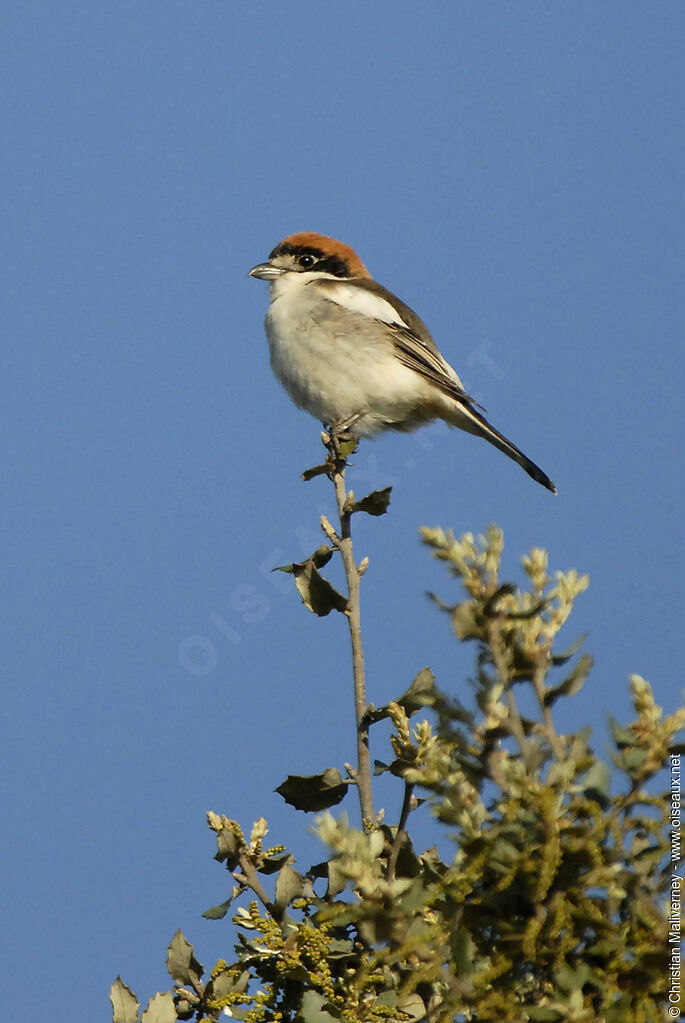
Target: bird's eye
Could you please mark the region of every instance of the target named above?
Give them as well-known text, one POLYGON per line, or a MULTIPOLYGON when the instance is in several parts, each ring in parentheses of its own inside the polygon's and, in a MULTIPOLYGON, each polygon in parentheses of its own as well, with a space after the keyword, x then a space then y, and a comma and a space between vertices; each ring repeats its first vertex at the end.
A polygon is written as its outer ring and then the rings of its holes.
POLYGON ((299 257, 299 261, 300 265, 303 269, 308 269, 312 267, 315 263, 315 259, 313 255, 305 253, 299 257))

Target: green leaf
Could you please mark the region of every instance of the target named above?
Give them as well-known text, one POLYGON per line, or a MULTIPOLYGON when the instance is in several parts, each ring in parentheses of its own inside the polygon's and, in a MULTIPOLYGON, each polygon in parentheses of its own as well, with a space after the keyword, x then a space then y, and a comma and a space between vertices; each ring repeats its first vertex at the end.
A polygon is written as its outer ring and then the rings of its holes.
POLYGON ((239 862, 239 855, 243 845, 237 834, 231 828, 225 827, 217 834, 217 852, 214 858, 219 862, 226 862, 227 868, 232 871, 236 868, 239 862))
POLYGON ((192 1004, 187 997, 181 997, 177 995, 175 1005, 177 1020, 189 1020, 196 1016, 196 1004, 192 1004))
POLYGON ((594 762, 583 779, 583 791, 588 798, 596 801, 603 807, 609 806, 610 799, 611 770, 605 762, 596 758, 594 762))
POLYGON ((478 620, 476 612, 476 606, 473 601, 469 600, 456 605, 451 611, 451 618, 453 627, 458 637, 463 640, 481 638, 483 634, 483 628, 478 620))
POLYGON ((347 599, 324 578, 313 565, 309 565, 300 573, 295 575, 296 586, 302 597, 305 606, 319 617, 327 616, 333 609, 343 613, 347 608, 347 599))
POLYGON ((570 673, 560 684, 547 690, 544 699, 545 706, 549 707, 558 699, 562 696, 569 696, 574 695, 581 690, 593 666, 593 660, 592 656, 588 654, 584 654, 570 673))
POLYGON ((240 885, 235 885, 228 900, 218 905, 212 907, 203 913, 202 916, 207 919, 222 919, 226 914, 230 906, 234 900, 243 889, 240 885))
POLYGON ((322 773, 310 776, 297 776, 289 775, 286 779, 275 791, 282 796, 287 803, 300 810, 307 812, 317 812, 338 804, 345 796, 349 782, 343 779, 337 768, 329 768, 322 773))
POLYGON ((222 903, 211 907, 202 913, 203 918, 215 920, 223 919, 231 905, 232 899, 230 899, 222 903))
POLYGON ((561 1011, 549 1007, 539 1006, 520 1006, 525 1012, 528 1019, 537 1023, 558 1023, 565 1018, 561 1011))
POLYGON ((295 562, 284 566, 278 566, 272 571, 281 571, 287 573, 296 575, 299 570, 304 569, 307 565, 312 564, 318 568, 325 566, 331 559, 334 553, 333 549, 326 544, 321 544, 313 553, 310 557, 299 563, 295 562))
POLYGON ((576 990, 581 991, 583 986, 593 980, 593 973, 589 966, 585 963, 580 963, 575 969, 565 964, 555 971, 555 977, 558 985, 565 993, 570 993, 576 990))
POLYGON ((294 575, 295 584, 302 597, 304 603, 311 611, 319 616, 326 616, 333 610, 344 612, 347 608, 347 600, 318 572, 318 568, 326 564, 332 556, 333 550, 325 544, 316 550, 312 556, 303 562, 280 566, 276 570, 294 575))
POLYGON ((455 933, 451 941, 451 948, 452 958, 458 978, 468 978, 473 974, 474 948, 468 928, 464 927, 459 927, 455 933))
POLYGON ((332 859, 327 863, 328 885, 326 896, 328 900, 332 900, 346 888, 348 880, 348 875, 342 871, 337 859, 332 859))
POLYGON ((623 1023, 631 1007, 632 995, 621 995, 606 1011, 605 1015, 606 1023, 623 1023))
POLYGON ((564 651, 559 654, 551 655, 551 663, 555 666, 559 666, 568 662, 580 648, 587 638, 588 633, 583 633, 580 638, 564 651))
POLYGON ((380 992, 376 998, 376 1004, 386 1006, 392 1008, 397 1008, 397 992, 391 988, 380 992))
POLYGON ((200 980, 204 972, 204 968, 195 957, 193 946, 188 941, 179 929, 174 936, 168 948, 167 968, 171 976, 177 983, 188 984, 194 987, 200 980))
POLYGON ((357 451, 359 444, 359 438, 352 433, 347 439, 338 438, 338 449, 341 456, 345 458, 353 454, 357 451))
POLYGON ((109 996, 113 1009, 113 1023, 136 1023, 138 1017, 139 1003, 136 997, 129 987, 124 983, 119 975, 110 988, 109 996))
POLYGON ((428 706, 432 706, 435 702, 436 697, 435 676, 431 668, 427 666, 420 670, 405 693, 397 701, 410 717, 422 708, 428 706))
POLYGON ((373 516, 380 516, 386 513, 390 502, 390 494, 393 487, 389 486, 382 489, 373 491, 359 501, 354 501, 349 509, 352 513, 360 511, 364 512, 373 516))
POLYGON ((228 971, 224 970, 213 978, 207 986, 211 991, 211 1000, 217 1000, 232 992, 244 992, 247 988, 250 978, 250 970, 245 970, 235 979, 228 971))
POLYGON ((278 872, 292 857, 290 853, 286 852, 276 856, 274 856, 264 860, 261 866, 258 867, 258 871, 265 875, 270 875, 278 872))
POLYGON ((305 991, 302 997, 299 1015, 304 1023, 329 1023, 339 1018, 339 1015, 332 1015, 327 1009, 332 1007, 327 1001, 325 997, 313 989, 305 991))
POLYGON ((622 727, 614 717, 609 715, 609 725, 612 736, 616 745, 620 749, 629 746, 634 746, 636 739, 635 732, 629 727, 622 727))
POLYGON ((141 1019, 141 1023, 177 1023, 177 1015, 173 997, 170 992, 159 992, 150 999, 147 1007, 143 1013, 141 1019))
POLYGON ((407 1014, 413 1020, 418 1021, 426 1019, 426 1007, 422 999, 417 993, 413 993, 398 1003, 397 1008, 402 1012, 407 1014))
POLYGON ((626 770, 630 773, 639 771, 643 766, 648 756, 648 750, 637 747, 633 747, 629 749, 625 748, 622 751, 622 763, 626 770))
POLYGON ((350 957, 354 951, 354 942, 350 939, 336 939, 334 938, 329 941, 328 950, 329 948, 329 959, 341 959, 350 957))
POLYGON ((287 862, 280 871, 276 884, 274 904, 277 910, 281 912, 285 910, 293 900, 301 895, 303 890, 303 877, 287 862))

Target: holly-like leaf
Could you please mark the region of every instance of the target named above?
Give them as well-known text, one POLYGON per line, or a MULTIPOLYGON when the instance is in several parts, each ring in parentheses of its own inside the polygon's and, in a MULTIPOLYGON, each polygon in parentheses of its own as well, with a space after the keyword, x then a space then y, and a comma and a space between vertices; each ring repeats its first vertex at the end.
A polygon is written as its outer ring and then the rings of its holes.
POLYGON ((287 862, 280 871, 276 884, 274 904, 277 910, 281 912, 285 910, 295 898, 301 896, 303 889, 303 877, 287 862))
POLYGON ((343 779, 337 768, 329 768, 322 773, 310 776, 297 776, 289 775, 286 779, 275 791, 283 797, 286 802, 298 809, 307 812, 317 812, 338 804, 345 796, 349 782, 343 779))
POLYGON ((430 667, 423 667, 418 673, 407 690, 397 702, 410 717, 423 707, 434 705, 436 695, 435 676, 430 667))
POLYGON ((119 975, 110 988, 109 996, 113 1009, 113 1023, 136 1023, 138 1017, 139 1003, 135 995, 123 981, 119 975))
POLYGON ((295 573, 295 583, 306 607, 318 616, 322 617, 328 615, 333 609, 343 613, 347 608, 347 599, 328 582, 311 563, 300 571, 295 573))
MULTIPOLYGON (((410 717, 423 707, 434 705, 438 697, 434 674, 429 667, 425 667, 419 672, 403 695, 394 702, 400 705, 410 717)), ((376 708, 372 704, 368 707, 365 717, 366 722, 370 725, 390 717, 388 705, 376 708)), ((388 769, 388 765, 380 760, 374 760, 375 773, 379 774, 388 769)))
POLYGON ((373 491, 360 500, 352 503, 349 510, 354 513, 360 511, 364 512, 373 516, 380 516, 386 513, 390 502, 390 498, 392 487, 388 487, 373 491))
POLYGON ((190 984, 193 988, 198 983, 204 972, 204 968, 195 957, 193 946, 187 940, 179 929, 174 936, 168 948, 167 968, 171 976, 178 984, 190 984))
POLYGON ((147 1007, 143 1013, 141 1019, 141 1023, 177 1023, 177 1015, 173 997, 170 992, 159 992, 150 999, 147 1007))
POLYGON ((333 555, 333 549, 324 544, 318 548, 307 560, 303 562, 280 566, 274 570, 282 571, 293 575, 296 586, 302 597, 304 603, 311 611, 319 616, 326 616, 333 610, 344 612, 347 608, 347 601, 317 570, 327 563, 333 555))

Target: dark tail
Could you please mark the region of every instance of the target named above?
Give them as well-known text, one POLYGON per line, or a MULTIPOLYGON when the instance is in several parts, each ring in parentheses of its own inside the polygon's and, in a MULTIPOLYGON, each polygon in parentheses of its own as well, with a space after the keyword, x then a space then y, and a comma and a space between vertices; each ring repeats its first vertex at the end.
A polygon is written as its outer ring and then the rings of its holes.
POLYGON ((521 466, 530 477, 553 493, 557 495, 557 488, 549 477, 517 447, 487 421, 484 416, 467 404, 459 402, 459 418, 454 421, 456 425, 485 439, 521 466))

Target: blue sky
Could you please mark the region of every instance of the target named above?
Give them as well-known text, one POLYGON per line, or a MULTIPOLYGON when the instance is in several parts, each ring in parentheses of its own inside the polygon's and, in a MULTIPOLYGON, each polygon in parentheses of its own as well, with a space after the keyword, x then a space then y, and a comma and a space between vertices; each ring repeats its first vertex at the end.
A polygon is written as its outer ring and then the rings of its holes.
POLYGON ((353 758, 348 642, 342 619, 310 617, 274 566, 307 555, 318 543, 317 520, 333 504, 325 480, 302 484, 297 474, 320 459, 318 424, 292 406, 271 375, 263 326, 268 289, 246 275, 283 236, 302 229, 332 234, 357 248, 373 275, 417 310, 494 423, 551 475, 561 491, 555 499, 491 446, 446 428, 364 443, 350 481, 357 492, 394 483, 390 516, 357 522, 357 551, 371 559, 363 590, 370 699, 379 704, 400 693, 423 664, 431 663, 444 689, 464 693, 474 651, 458 647, 424 591, 453 596, 451 584, 417 541, 421 523, 477 532, 495 520, 505 529, 505 574, 518 579, 518 558, 535 544, 549 548, 552 567, 590 572, 591 583, 566 631, 568 643, 585 631, 597 665, 582 697, 568 707, 568 728, 592 721, 601 747, 608 709, 626 718, 628 673, 645 674, 669 710, 681 700, 683 470, 684 71, 681 44, 685 15, 681 3, 494 3, 309 5, 165 0, 49 3, 23 0, 0 13, 4 259, 1 430, 4 471, 5 648, 2 871, 8 937, 6 976, 46 1011, 67 997, 73 1023, 108 1016, 107 988, 119 971, 142 997, 165 985, 164 948, 180 925, 206 962, 229 951, 230 927, 199 918, 230 889, 203 818, 209 808, 249 823, 260 814, 270 819, 273 839, 310 853, 305 821, 271 792, 289 772, 311 773, 353 758))

